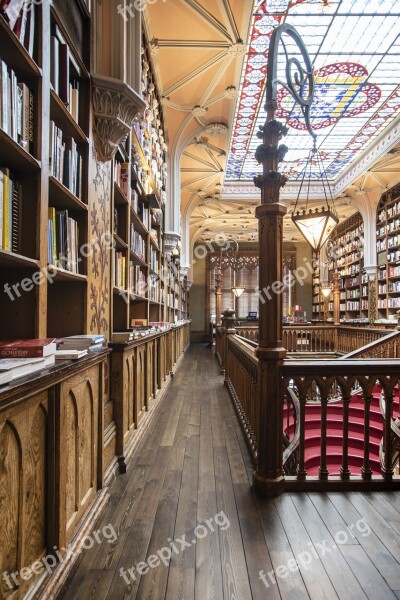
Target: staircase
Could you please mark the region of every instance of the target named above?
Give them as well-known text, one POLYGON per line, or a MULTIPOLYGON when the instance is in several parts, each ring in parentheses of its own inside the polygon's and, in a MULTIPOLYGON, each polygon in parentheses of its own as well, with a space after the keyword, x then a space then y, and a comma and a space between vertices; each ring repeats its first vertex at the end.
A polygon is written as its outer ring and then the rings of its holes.
MULTIPOLYGON (((357 393, 352 396, 349 407, 349 453, 348 462, 350 471, 355 475, 359 474, 363 464, 364 446, 364 402, 362 393, 357 393)), ((342 461, 343 402, 329 402, 327 409, 327 467, 330 475, 339 475, 342 461)), ((317 476, 320 463, 321 423, 321 405, 317 403, 307 403, 306 407, 305 420, 305 465, 308 475, 317 476)), ((379 456, 380 444, 383 437, 383 420, 379 404, 381 389, 380 385, 375 385, 373 396, 370 407, 370 466, 373 475, 380 475, 381 471, 380 454, 379 456)), ((294 436, 294 422, 292 414, 287 415, 287 408, 285 404, 284 413, 284 430, 290 439, 294 436)), ((399 413, 399 388, 396 386, 393 404, 393 416, 397 417, 399 413)))

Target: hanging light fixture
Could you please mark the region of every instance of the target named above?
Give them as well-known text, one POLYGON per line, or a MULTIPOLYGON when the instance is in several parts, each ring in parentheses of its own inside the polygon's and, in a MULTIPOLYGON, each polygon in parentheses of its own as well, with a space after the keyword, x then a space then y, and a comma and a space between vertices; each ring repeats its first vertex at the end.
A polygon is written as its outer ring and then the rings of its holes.
POLYGON ((328 238, 339 221, 334 205, 333 199, 328 179, 323 167, 321 155, 316 147, 316 137, 314 137, 314 145, 308 157, 304 170, 294 210, 292 216, 292 221, 317 254, 328 238), (321 208, 311 209, 307 210, 310 191, 312 173, 312 169, 315 164, 319 169, 319 175, 324 191, 326 205, 321 208), (306 177, 307 175, 306 206, 304 210, 295 212, 296 210, 306 177), (330 199, 327 198, 329 193, 330 199))
POLYGON ((331 292, 331 286, 329 282, 327 282, 322 284, 321 285, 320 290, 324 298, 328 298, 330 296, 331 292))

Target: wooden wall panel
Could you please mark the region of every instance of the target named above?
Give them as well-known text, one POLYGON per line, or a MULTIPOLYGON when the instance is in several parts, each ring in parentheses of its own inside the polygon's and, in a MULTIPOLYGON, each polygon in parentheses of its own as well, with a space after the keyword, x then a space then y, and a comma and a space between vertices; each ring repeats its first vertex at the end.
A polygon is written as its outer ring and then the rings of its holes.
MULTIPOLYGON (((0 554, 0 564, 1 574, 5 571, 13 572, 18 570, 20 545, 19 540, 19 531, 20 505, 22 501, 21 494, 22 490, 21 479, 22 452, 21 447, 21 443, 17 432, 11 423, 7 422, 3 425, 0 435, 0 524, 2 535, 2 540, 0 554)), ((10 591, 2 580, 1 588, 3 592, 10 591)))

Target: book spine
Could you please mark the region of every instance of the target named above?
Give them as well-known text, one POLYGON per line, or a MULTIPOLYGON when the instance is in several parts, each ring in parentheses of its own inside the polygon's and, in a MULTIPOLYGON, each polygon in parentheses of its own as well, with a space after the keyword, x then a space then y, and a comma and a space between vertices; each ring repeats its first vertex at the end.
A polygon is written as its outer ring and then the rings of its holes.
POLYGON ((39 347, 30 347, 28 348, 0 348, 0 358, 34 358, 43 357, 43 349, 39 347))
POLYGON ((29 89, 29 128, 28 132, 29 150, 30 153, 33 154, 34 148, 34 106, 33 95, 31 91, 29 89))
POLYGON ((9 202, 10 180, 8 174, 4 173, 3 178, 3 249, 9 251, 10 249, 9 227, 10 223, 9 202))
POLYGON ((59 49, 59 96, 66 106, 69 106, 70 102, 69 91, 69 71, 70 55, 69 48, 67 44, 60 44, 59 49))
POLYGON ((14 181, 12 187, 13 192, 12 193, 12 246, 11 248, 14 253, 19 253, 20 249, 21 232, 20 228, 21 206, 21 202, 22 188, 19 182, 14 181))
POLYGON ((57 96, 59 92, 59 55, 60 43, 56 36, 51 36, 50 48, 51 56, 50 81, 57 96))

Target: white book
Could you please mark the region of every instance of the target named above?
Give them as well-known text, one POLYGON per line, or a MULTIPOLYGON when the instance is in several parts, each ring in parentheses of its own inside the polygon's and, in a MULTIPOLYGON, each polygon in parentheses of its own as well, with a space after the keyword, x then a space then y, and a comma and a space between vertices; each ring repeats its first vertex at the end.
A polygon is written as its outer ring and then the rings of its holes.
POLYGON ((54 365, 55 359, 54 353, 51 356, 35 358, 4 359, 0 359, 0 374, 5 372, 11 374, 11 379, 13 380, 35 372, 47 367, 54 365))
POLYGON ((81 358, 87 355, 89 351, 85 350, 80 350, 69 349, 65 350, 57 350, 55 357, 56 360, 76 360, 81 358))
POLYGON ((9 100, 8 81, 9 81, 7 65, 4 61, 1 61, 1 72, 2 76, 1 87, 1 91, 2 119, 1 126, 4 131, 8 134, 9 109, 9 100))

